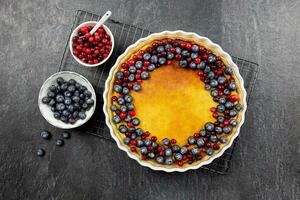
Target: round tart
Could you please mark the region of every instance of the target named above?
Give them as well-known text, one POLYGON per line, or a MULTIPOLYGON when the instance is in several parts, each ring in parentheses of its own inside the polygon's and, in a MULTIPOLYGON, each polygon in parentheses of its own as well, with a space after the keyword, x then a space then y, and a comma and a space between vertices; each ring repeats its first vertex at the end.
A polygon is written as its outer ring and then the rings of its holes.
POLYGON ((162 170, 167 172, 178 171, 182 172, 191 169, 196 169, 211 162, 216 158, 222 155, 232 144, 234 139, 238 136, 240 127, 243 123, 246 109, 246 92, 244 88, 243 81, 236 66, 229 55, 222 50, 220 46, 211 42, 208 38, 202 37, 194 33, 180 31, 166 32, 152 34, 139 40, 128 48, 119 58, 111 70, 107 80, 104 95, 104 112, 106 116, 106 121, 112 136, 118 144, 119 148, 127 152, 128 156, 136 160, 142 165, 155 170, 162 170))

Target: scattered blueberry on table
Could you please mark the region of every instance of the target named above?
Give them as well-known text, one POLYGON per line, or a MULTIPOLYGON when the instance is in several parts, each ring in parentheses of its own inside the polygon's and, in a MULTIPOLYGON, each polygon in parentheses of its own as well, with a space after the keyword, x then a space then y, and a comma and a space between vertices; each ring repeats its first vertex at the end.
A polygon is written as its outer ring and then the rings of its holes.
POLYGON ((55 118, 62 121, 62 122, 67 123, 74 124, 78 119, 82 119, 82 120, 86 118, 86 112, 93 106, 95 102, 92 98, 92 93, 84 86, 77 82, 73 79, 66 81, 61 77, 57 77, 55 85, 51 85, 48 89, 47 96, 42 98, 42 103, 46 104, 50 107, 54 117, 55 118))
POLYGON ((71 136, 69 132, 64 132, 63 131, 62 136, 64 139, 69 139, 71 136))
POLYGON ((51 133, 47 131, 42 131, 41 133, 41 137, 46 140, 49 140, 51 137, 51 133))
POLYGON ((37 150, 37 156, 42 157, 45 155, 45 150, 41 148, 37 150))
POLYGON ((57 139, 56 141, 56 145, 59 146, 63 146, 64 144, 64 140, 60 139, 57 139))

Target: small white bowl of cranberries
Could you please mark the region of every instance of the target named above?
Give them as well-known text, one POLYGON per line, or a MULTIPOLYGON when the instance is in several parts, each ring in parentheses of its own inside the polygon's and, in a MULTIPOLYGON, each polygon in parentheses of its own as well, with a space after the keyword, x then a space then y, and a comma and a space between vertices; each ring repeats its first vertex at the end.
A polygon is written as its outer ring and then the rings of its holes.
POLYGON ((114 46, 114 38, 112 33, 108 27, 103 24, 100 28, 98 28, 96 32, 92 35, 89 33, 95 25, 96 25, 97 21, 88 21, 81 24, 75 28, 71 35, 70 40, 70 50, 72 55, 77 62, 87 67, 95 67, 100 65, 104 63, 108 60, 112 53, 114 46))

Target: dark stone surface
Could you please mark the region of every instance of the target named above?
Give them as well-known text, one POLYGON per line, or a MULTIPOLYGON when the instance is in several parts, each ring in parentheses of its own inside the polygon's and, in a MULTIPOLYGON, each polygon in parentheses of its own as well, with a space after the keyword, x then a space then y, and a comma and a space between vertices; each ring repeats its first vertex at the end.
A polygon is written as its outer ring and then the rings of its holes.
POLYGON ((0 199, 299 199, 300 193, 299 187, 300 119, 299 95, 300 91, 300 64, 298 56, 300 55, 300 1, 177 1, 126 1, 98 0, 86 1, 74 0, 32 1, 2 0, 0 7, 0 58, 1 62, 0 75, 1 96, 0 101, 0 199), (37 108, 37 97, 39 89, 44 80, 57 70, 75 11, 80 8, 103 14, 108 9, 112 10, 113 18, 157 31, 182 29, 188 31, 193 31, 210 38, 221 45, 230 54, 249 59, 260 64, 261 69, 243 130, 239 145, 234 155, 233 165, 226 176, 206 174, 196 171, 168 174, 154 171, 140 166, 118 149, 115 143, 104 141, 92 136, 72 131, 72 137, 62 148, 54 146, 54 140, 48 142, 41 139, 38 134, 41 129, 51 130, 55 138, 63 131, 52 128, 42 117, 37 108), (46 157, 40 158, 34 155, 38 147, 46 148, 46 157))

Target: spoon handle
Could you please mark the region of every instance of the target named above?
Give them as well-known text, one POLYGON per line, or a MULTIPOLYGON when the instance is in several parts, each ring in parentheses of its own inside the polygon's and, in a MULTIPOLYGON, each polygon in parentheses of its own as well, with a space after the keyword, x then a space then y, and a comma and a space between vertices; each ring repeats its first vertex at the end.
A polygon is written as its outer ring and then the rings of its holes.
POLYGON ((92 35, 96 32, 99 27, 103 25, 106 20, 110 17, 112 13, 111 11, 107 11, 97 23, 90 32, 91 36, 92 35))

